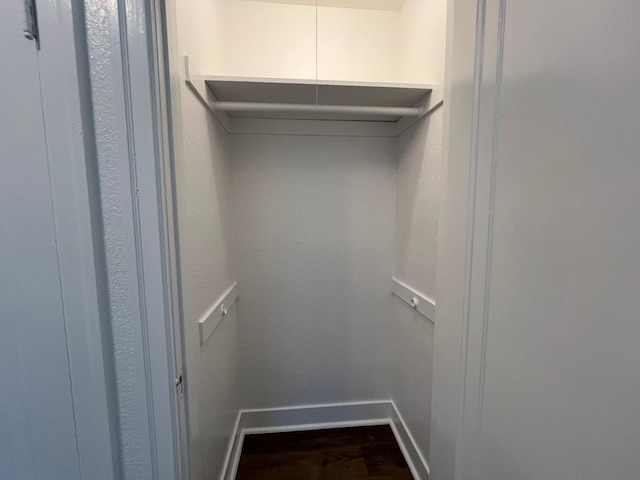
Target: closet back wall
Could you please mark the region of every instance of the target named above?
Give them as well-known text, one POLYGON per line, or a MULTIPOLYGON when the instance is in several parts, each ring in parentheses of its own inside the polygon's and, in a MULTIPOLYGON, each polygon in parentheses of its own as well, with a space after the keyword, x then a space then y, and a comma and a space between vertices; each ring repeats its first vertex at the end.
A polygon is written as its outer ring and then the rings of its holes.
POLYGON ((407 71, 401 64, 405 56, 398 54, 404 45, 400 26, 401 16, 398 11, 390 11, 346 8, 318 7, 317 12, 315 6, 271 3, 247 0, 214 0, 222 9, 224 17, 224 53, 213 69, 205 73, 236 76, 293 78, 300 79, 321 79, 381 82, 386 81, 409 81, 401 76, 407 71))
POLYGON ((235 135, 232 139, 232 198, 235 257, 239 272, 240 294, 238 309, 242 390, 242 408, 261 408, 365 400, 382 400, 390 398, 388 362, 391 311, 390 284, 394 263, 394 244, 396 163, 393 153, 393 139, 381 138, 235 135))

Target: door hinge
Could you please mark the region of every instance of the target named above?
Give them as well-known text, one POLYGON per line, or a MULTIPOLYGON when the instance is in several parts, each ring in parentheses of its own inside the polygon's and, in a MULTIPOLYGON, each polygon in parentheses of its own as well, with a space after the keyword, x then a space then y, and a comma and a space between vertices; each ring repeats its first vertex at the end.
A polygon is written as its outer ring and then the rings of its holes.
POLYGON ((183 387, 183 374, 181 370, 175 380, 175 386, 179 394, 182 394, 184 390, 183 387))
POLYGON ((36 45, 39 49, 39 37, 36 4, 36 0, 23 0, 25 12, 25 24, 23 30, 24 37, 30 40, 34 40, 36 43, 36 45))

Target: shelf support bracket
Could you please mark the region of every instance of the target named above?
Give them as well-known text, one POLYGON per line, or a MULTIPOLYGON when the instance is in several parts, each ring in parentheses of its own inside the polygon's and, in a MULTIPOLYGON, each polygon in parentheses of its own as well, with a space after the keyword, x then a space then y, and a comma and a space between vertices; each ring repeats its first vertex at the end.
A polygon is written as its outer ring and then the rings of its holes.
POLYGON ((184 57, 184 66, 185 82, 208 111, 212 113, 228 133, 232 133, 231 122, 230 118, 223 111, 215 110, 212 104, 218 101, 206 84, 205 79, 199 72, 193 60, 186 54, 184 57))

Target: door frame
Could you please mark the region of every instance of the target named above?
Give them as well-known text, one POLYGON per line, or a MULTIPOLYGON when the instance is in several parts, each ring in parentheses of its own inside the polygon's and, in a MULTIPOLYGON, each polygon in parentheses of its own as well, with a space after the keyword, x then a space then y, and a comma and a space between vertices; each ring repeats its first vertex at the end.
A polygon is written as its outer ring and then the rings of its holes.
POLYGON ((440 215, 438 246, 438 273, 432 405, 431 470, 433 480, 467 480, 473 478, 479 461, 478 438, 482 416, 488 319, 488 297, 490 288, 495 178, 495 149, 498 131, 507 0, 448 0, 443 147, 443 183, 446 189, 440 215))
POLYGON ((76 11, 75 32, 82 60, 79 70, 86 76, 86 106, 94 156, 93 163, 98 198, 94 213, 101 224, 95 233, 100 238, 104 267, 104 278, 110 321, 109 327, 117 401, 115 416, 119 457, 118 479, 137 478, 160 480, 188 479, 188 455, 184 454, 185 402, 176 383, 182 369, 181 330, 174 328, 180 319, 179 275, 176 256, 172 166, 171 107, 167 78, 164 6, 162 0, 93 0, 85 2, 57 1, 73 3, 76 11))
MULTIPOLYGON (((189 381, 183 366, 180 278, 176 230, 175 179, 171 157, 180 144, 171 131, 180 131, 179 118, 173 118, 177 93, 170 88, 180 70, 175 63, 176 36, 172 3, 159 0, 92 0, 83 7, 91 12, 87 17, 104 15, 107 23, 93 22, 83 26, 89 51, 97 45, 108 49, 99 56, 87 55, 87 67, 93 104, 110 98, 117 104, 113 118, 94 118, 98 172, 100 178, 101 155, 114 156, 121 180, 119 205, 131 208, 125 215, 126 229, 122 236, 125 257, 134 264, 124 273, 130 285, 132 325, 136 330, 131 347, 136 369, 133 395, 134 411, 147 414, 145 423, 133 432, 140 435, 140 467, 144 478, 189 478, 187 403, 177 395, 173 380, 182 369, 184 383, 189 381), (112 153, 99 140, 103 130, 113 127, 127 143, 112 153), (99 64, 107 58, 112 62, 106 66, 99 64), (106 82, 101 74, 110 76, 106 82)), ((496 50, 494 40, 500 40, 506 0, 450 0, 448 9, 443 182, 447 187, 439 236, 437 325, 435 335, 431 452, 433 480, 465 479, 473 455, 470 450, 482 396, 483 358, 486 324, 481 284, 489 279, 486 267, 489 257, 487 241, 491 218, 491 141, 491 120, 497 113, 496 83, 482 73, 498 70, 501 46, 496 50)), ((106 187, 102 178, 98 186, 106 187)), ((116 344, 116 378, 118 360, 116 344)))
MULTIPOLYGON (((37 52, 40 81, 43 122, 45 131, 61 296, 64 312, 64 323, 80 473, 83 478, 119 480, 120 462, 117 420, 117 399, 115 393, 113 355, 110 342, 108 297, 104 284, 104 263, 101 255, 98 186, 93 167, 95 158, 92 140, 88 88, 89 82, 83 63, 83 35, 81 2, 54 1, 37 4, 38 25, 38 44, 34 43, 37 52)), ((21 30, 23 25, 15 25, 16 30, 21 30)))

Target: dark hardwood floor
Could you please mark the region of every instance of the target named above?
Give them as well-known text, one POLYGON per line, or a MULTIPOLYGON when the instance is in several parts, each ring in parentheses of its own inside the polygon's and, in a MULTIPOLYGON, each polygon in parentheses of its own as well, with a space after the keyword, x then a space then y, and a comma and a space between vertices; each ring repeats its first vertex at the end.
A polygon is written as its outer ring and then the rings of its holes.
POLYGON ((412 476, 389 425, 384 425, 295 432, 247 435, 244 439, 236 480, 356 480, 367 479, 390 480, 412 480, 412 476))

